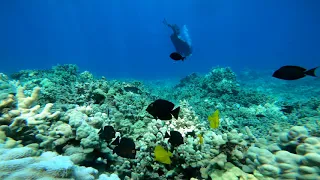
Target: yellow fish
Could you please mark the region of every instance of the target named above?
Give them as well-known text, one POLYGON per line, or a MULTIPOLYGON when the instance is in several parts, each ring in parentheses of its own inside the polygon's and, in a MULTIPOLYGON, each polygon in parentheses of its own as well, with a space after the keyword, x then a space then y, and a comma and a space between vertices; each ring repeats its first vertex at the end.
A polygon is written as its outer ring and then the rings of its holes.
POLYGON ((220 121, 219 120, 219 110, 216 110, 212 115, 208 116, 208 120, 210 124, 210 127, 213 128, 218 128, 219 126, 220 121))
POLYGON ((172 154, 170 151, 166 151, 162 146, 158 145, 155 148, 154 152, 155 160, 162 163, 167 164, 171 164, 171 159, 169 158, 173 155, 172 154))
POLYGON ((199 137, 199 143, 200 145, 204 143, 203 142, 204 140, 202 135, 200 134, 196 135, 199 137))

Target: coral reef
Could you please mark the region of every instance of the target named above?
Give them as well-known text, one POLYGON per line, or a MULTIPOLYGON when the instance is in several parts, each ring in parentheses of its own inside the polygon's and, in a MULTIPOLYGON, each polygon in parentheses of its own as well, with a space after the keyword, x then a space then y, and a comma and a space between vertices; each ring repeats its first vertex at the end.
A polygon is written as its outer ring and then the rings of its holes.
POLYGON ((158 81, 149 83, 137 81, 124 82, 94 77, 89 71, 79 72, 77 65, 68 64, 56 66, 49 70, 24 70, 8 76, 0 73, 0 179, 33 178, 44 179, 182 179, 319 179, 320 140, 319 127, 320 105, 318 97, 294 101, 284 100, 263 91, 241 85, 246 83, 241 82, 230 68, 216 67, 206 75, 192 74, 180 80, 179 84, 169 85, 160 85, 158 81), (166 120, 154 119, 146 110, 149 104, 158 98, 170 100, 181 109, 177 119, 166 120), (125 158, 113 152, 117 145, 112 143, 119 137, 133 138, 136 154, 135 159, 125 158), (158 145, 172 154, 167 164, 155 160, 154 150, 158 145), (178 146, 172 145, 165 134, 171 131, 180 132, 184 142, 178 146), (104 126, 112 126, 116 134, 109 143, 98 134, 104 126), (219 117, 220 125, 214 129, 210 128, 207 118, 217 109, 220 113, 219 117), (290 107, 291 111, 284 111, 283 106, 290 107))
POLYGON ((255 147, 253 146, 249 148, 246 156, 247 158, 246 160, 247 164, 242 168, 247 172, 253 172, 258 177, 266 177, 278 179, 318 179, 320 175, 319 165, 320 165, 320 137, 312 137, 308 134, 308 130, 304 127, 300 126, 294 126, 287 132, 281 133, 278 139, 278 143, 271 145, 267 147, 255 147))
POLYGON ((105 174, 98 176, 98 171, 93 168, 74 165, 69 156, 63 156, 59 155, 55 152, 48 151, 43 153, 39 156, 37 153, 37 149, 35 145, 28 147, 24 147, 14 140, 10 138, 6 137, 4 132, 0 131, 0 178, 9 180, 12 179, 77 179, 90 180, 99 179, 101 180, 111 178, 116 179, 120 179, 114 174, 109 177, 105 174))

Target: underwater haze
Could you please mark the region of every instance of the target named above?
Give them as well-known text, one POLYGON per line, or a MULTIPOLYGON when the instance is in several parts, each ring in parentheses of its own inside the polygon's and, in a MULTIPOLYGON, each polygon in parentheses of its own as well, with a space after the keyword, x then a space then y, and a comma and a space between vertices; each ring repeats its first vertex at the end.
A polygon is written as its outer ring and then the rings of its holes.
POLYGON ((0 56, 1 62, 0 71, 10 73, 24 69, 36 69, 49 68, 54 65, 70 63, 78 65, 81 70, 87 70, 97 75, 113 78, 130 78, 149 79, 183 77, 194 72, 204 73, 216 66, 228 66, 237 72, 246 68, 262 70, 273 69, 283 65, 298 65, 309 68, 319 65, 320 33, 320 1, 314 0, 264 0, 260 1, 252 0, 200 0, 152 1, 136 0, 106 1, 102 0, 88 1, 80 0, 58 1, 46 1, 40 0, 24 1, 12 0, 10 1, 2 1, 0 7, 0 56), (184 62, 175 62, 168 56, 175 50, 170 40, 171 30, 162 23, 164 18, 170 23, 174 23, 180 26, 184 25, 188 27, 194 53, 184 62))

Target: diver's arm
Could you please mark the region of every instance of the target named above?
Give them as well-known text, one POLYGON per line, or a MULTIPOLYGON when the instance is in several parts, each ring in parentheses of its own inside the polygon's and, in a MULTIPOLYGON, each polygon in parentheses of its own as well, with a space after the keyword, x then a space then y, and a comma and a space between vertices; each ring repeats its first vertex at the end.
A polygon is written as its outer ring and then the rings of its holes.
POLYGON ((170 25, 168 24, 166 19, 164 17, 164 20, 162 22, 166 25, 170 27, 170 25))
POLYGON ((165 25, 169 27, 175 32, 174 27, 174 25, 169 24, 165 18, 163 21, 163 22, 165 25))
POLYGON ((174 33, 175 34, 178 36, 180 33, 180 28, 175 24, 169 24, 166 20, 165 18, 163 21, 163 22, 166 26, 170 27, 174 33))

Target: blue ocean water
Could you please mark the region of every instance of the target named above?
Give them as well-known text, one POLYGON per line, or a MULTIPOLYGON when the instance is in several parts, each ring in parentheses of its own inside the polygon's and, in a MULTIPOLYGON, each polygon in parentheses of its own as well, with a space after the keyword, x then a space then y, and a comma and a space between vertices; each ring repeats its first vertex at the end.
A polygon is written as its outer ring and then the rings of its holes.
POLYGON ((320 0, 192 0, 160 1, 96 0, 92 1, 74 0, 24 0, 3 0, 0 5, 0 180, 58 179, 141 180, 171 180, 248 179, 252 180, 279 179, 319 179, 320 175, 320 26, 320 0))
POLYGON ((0 2, 0 58, 1 62, 0 71, 9 73, 23 69, 38 69, 49 68, 54 65, 69 63, 77 64, 81 70, 87 70, 95 74, 112 78, 122 77, 126 78, 153 79, 162 78, 183 77, 193 72, 208 72, 213 66, 229 66, 236 72, 245 68, 258 69, 274 69, 287 64, 299 65, 308 68, 319 65, 320 51, 320 14, 318 10, 320 6, 320 1, 316 0, 264 0, 260 1, 252 0, 203 0, 149 1, 141 0, 131 1, 127 0, 113 1, 98 0, 92 1, 77 0, 59 1, 47 1, 39 0, 25 1, 12 0, 0 2), (193 55, 184 62, 174 62, 168 56, 174 49, 169 37, 172 31, 161 22, 165 17, 169 23, 176 23, 181 27, 187 25, 193 45, 193 55))

